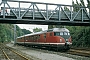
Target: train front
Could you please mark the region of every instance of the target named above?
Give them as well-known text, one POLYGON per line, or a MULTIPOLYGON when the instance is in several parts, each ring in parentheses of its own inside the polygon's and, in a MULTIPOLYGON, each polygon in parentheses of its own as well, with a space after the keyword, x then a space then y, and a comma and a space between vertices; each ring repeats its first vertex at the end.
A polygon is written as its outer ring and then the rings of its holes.
POLYGON ((57 36, 57 44, 58 46, 57 45, 58 49, 60 49, 69 50, 72 44, 72 41, 69 30, 65 28, 60 28, 62 29, 59 29, 54 32, 54 36, 57 36))

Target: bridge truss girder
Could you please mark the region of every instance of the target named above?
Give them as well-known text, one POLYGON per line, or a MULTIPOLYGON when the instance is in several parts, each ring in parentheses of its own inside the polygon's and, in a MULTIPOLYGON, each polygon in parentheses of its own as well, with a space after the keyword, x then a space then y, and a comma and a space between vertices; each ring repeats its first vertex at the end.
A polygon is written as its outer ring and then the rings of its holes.
POLYGON ((1 7, 1 12, 2 12, 0 16, 0 21, 1 19, 0 23, 5 23, 20 24, 36 24, 51 25, 90 25, 90 17, 88 12, 88 8, 86 7, 74 7, 70 5, 55 4, 49 3, 32 2, 22 1, 13 1, 9 0, 11 1, 2 1, 0 4, 0 5, 2 8, 1 7), (11 7, 10 3, 18 3, 18 6, 16 7, 11 7), (23 3, 28 4, 29 4, 29 7, 22 8, 21 6, 23 3), (42 10, 41 7, 39 5, 45 6, 44 7, 42 10), (78 11, 74 11, 75 8, 78 8, 78 11), (69 10, 65 10, 64 7, 67 7, 68 9, 69 10), (53 7, 49 7, 51 6, 55 7, 53 9, 49 9, 53 7), (9 11, 9 13, 7 12, 6 11, 7 8, 9 11))

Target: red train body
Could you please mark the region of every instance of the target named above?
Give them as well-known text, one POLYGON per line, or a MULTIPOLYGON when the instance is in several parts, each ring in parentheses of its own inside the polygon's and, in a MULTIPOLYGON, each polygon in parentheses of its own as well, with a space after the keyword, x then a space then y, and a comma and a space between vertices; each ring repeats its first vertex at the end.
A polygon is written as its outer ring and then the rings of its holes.
POLYGON ((20 44, 31 46, 44 47, 52 48, 56 49, 57 48, 59 50, 64 49, 65 50, 69 50, 71 45, 72 45, 72 42, 70 34, 68 29, 64 28, 55 28, 45 31, 35 33, 29 34, 23 36, 17 37, 17 42, 15 43, 20 44))

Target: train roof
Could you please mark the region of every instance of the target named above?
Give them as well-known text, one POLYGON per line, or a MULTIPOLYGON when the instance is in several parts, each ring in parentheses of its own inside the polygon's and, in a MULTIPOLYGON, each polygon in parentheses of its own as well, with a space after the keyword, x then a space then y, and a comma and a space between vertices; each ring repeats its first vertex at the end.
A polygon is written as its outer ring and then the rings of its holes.
POLYGON ((20 38, 25 36, 36 35, 48 32, 53 32, 51 31, 56 32, 68 32, 70 31, 66 28, 55 28, 51 29, 39 32, 29 34, 18 37, 16 38, 20 38))
POLYGON ((27 34, 16 38, 20 38, 26 36, 35 35, 45 33, 45 30, 44 32, 42 31, 40 32, 39 32, 28 34, 27 34))
POLYGON ((68 32, 70 31, 66 28, 54 28, 52 29, 47 30, 47 32, 51 32, 49 31, 53 32, 51 31, 58 32, 68 32))

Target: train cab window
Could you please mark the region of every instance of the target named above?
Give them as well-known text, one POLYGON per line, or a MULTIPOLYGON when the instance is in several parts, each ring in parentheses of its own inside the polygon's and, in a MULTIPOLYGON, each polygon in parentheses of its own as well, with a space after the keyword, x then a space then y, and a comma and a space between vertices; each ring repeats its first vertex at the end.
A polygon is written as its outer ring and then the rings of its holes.
POLYGON ((37 36, 35 36, 35 41, 37 38, 37 36))
POLYGON ((63 32, 60 32, 60 35, 63 35, 63 32))
POLYGON ((60 36, 60 32, 54 32, 54 36, 60 36))
POLYGON ((68 35, 68 33, 66 32, 64 32, 64 35, 68 35))

